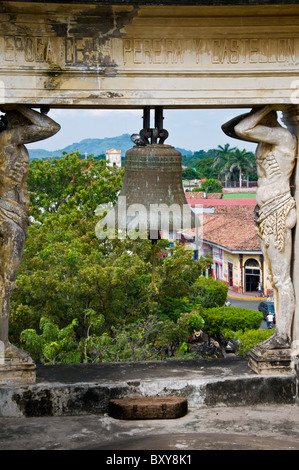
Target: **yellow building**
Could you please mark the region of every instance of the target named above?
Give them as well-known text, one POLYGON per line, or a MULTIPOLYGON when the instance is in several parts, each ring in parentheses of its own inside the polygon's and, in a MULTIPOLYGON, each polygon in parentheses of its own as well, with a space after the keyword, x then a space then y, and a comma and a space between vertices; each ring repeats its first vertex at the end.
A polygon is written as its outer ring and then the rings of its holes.
MULTIPOLYGON (((223 251, 223 273, 222 277, 218 276, 218 278, 226 282, 228 286, 232 291, 240 293, 258 293, 258 288, 259 282, 262 286, 264 295, 273 297, 273 289, 270 282, 270 278, 262 253, 250 252, 243 251, 243 253, 239 252, 236 253, 230 250, 228 251, 224 246, 223 251)), ((215 261, 214 266, 213 274, 216 279, 217 277, 217 273, 215 267, 215 261)))
POLYGON ((203 248, 206 254, 209 248, 213 256, 213 269, 212 273, 214 278, 224 281, 232 292, 258 294, 258 289, 259 283, 263 288, 263 294, 267 296, 273 296, 273 289, 270 282, 270 277, 260 246, 253 220, 242 219, 218 215, 203 214, 203 248))

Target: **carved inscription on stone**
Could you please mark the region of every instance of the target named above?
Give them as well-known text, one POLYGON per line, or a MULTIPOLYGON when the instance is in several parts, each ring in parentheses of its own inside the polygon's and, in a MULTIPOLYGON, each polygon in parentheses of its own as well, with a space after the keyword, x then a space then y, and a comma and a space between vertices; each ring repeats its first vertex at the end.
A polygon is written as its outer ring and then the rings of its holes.
POLYGON ((15 36, 10 35, 0 39, 1 51, 0 55, 7 65, 14 63, 18 65, 24 64, 29 66, 43 63, 53 65, 59 65, 67 67, 81 65, 85 66, 108 65, 113 65, 112 52, 112 40, 106 41, 104 45, 100 44, 95 38, 68 38, 46 37, 39 36, 33 37, 19 35, 15 36))
POLYGON ((184 64, 184 56, 185 46, 183 40, 163 39, 124 39, 123 46, 124 60, 124 64, 130 63, 139 64, 161 64, 165 65, 170 64, 184 64))
POLYGON ((111 40, 106 41, 104 45, 100 45, 96 39, 92 38, 65 38, 65 61, 66 65, 86 64, 91 65, 103 64, 104 65, 113 65, 113 46, 111 40))
POLYGON ((124 49, 124 64, 133 63, 134 65, 143 64, 159 64, 163 65, 180 64, 184 64, 189 61, 193 61, 193 65, 205 65, 207 66, 229 64, 256 64, 263 63, 267 64, 276 63, 294 64, 298 63, 298 42, 293 38, 269 38, 239 39, 207 39, 195 38, 191 40, 171 39, 124 39, 123 45, 124 49))
POLYGON ((30 63, 33 62, 49 62, 52 60, 53 52, 53 48, 52 43, 50 38, 44 37, 32 37, 24 36, 18 35, 20 36, 5 36, 3 39, 3 56, 5 61, 21 63, 26 62, 30 63))
POLYGON ((98 37, 67 37, 45 36, 7 35, 0 38, 0 61, 4 67, 19 66, 37 67, 53 65, 68 69, 73 67, 92 68, 115 66, 126 69, 131 66, 135 68, 149 66, 154 69, 158 67, 177 69, 184 68, 200 70, 204 68, 211 69, 226 66, 231 68, 238 67, 246 67, 257 68, 261 66, 268 69, 274 64, 288 67, 297 66, 299 62, 299 38, 276 37, 272 38, 192 38, 188 39, 166 38, 112 38, 103 43, 98 37))
POLYGON ((281 63, 296 64, 295 44, 295 39, 285 39, 287 38, 271 39, 264 38, 262 39, 224 39, 226 40, 217 39, 211 40, 211 61, 216 64, 233 63, 275 63, 279 62, 281 63))

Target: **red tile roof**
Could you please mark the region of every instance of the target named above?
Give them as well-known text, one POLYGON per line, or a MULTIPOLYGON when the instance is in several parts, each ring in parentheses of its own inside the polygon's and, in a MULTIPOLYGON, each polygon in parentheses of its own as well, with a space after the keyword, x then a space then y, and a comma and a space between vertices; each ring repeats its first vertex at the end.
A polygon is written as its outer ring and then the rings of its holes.
POLYGON ((188 204, 192 206, 197 205, 213 206, 222 205, 233 206, 242 205, 246 205, 255 206, 256 204, 256 200, 255 198, 251 198, 229 199, 190 199, 186 196, 188 204))
POLYGON ((229 218, 225 216, 220 216, 207 214, 203 214, 203 239, 209 242, 219 245, 231 251, 261 251, 261 250, 257 234, 253 220, 242 220, 235 218, 229 218))
MULTIPOLYGON (((253 217, 250 219, 245 219, 221 215, 203 214, 199 216, 203 229, 202 237, 204 241, 218 245, 230 251, 244 252, 251 251, 256 251, 261 252, 259 241, 254 224, 253 217)), ((182 231, 189 236, 195 236, 195 229, 190 229, 182 231)))

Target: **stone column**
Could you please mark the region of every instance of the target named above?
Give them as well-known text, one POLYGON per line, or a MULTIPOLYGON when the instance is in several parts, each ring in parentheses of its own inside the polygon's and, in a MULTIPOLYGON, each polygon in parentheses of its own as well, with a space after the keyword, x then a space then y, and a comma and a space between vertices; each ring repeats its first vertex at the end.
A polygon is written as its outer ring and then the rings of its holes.
POLYGON ((243 254, 239 254, 239 258, 240 272, 240 283, 241 293, 244 293, 244 289, 243 274, 243 254))
POLYGON ((259 256, 260 266, 260 281, 263 287, 263 296, 265 296, 265 290, 264 273, 264 259, 263 255, 261 255, 259 256))
POLYGON ((48 108, 43 108, 40 113, 23 105, 17 105, 12 108, 1 104, 1 111, 6 113, 0 120, 0 237, 1 241, 0 246, 0 385, 27 383, 35 383, 35 365, 31 357, 25 352, 10 343, 9 337, 10 298, 14 289, 18 270, 20 264, 27 235, 29 221, 28 217, 29 197, 26 184, 30 160, 25 144, 50 137, 59 131, 60 126, 47 116, 48 108))
MULTIPOLYGON (((249 364, 252 369, 259 373, 269 374, 278 373, 291 373, 298 372, 299 346, 299 168, 297 160, 290 181, 291 192, 295 200, 297 208, 297 223, 293 229, 292 238, 292 253, 290 270, 295 293, 295 310, 293 320, 291 338, 291 348, 287 349, 273 349, 265 350, 264 353, 254 348, 249 354, 249 364)), ((298 160, 299 140, 299 105, 287 106, 283 111, 282 121, 289 131, 297 137, 297 158, 298 160)))

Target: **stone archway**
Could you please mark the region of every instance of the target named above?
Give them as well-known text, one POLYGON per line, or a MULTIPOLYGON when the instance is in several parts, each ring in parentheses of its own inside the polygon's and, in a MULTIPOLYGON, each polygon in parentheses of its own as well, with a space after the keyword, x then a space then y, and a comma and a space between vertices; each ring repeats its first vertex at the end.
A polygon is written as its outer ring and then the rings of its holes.
POLYGON ((261 271, 260 270, 260 266, 258 262, 258 261, 253 258, 248 258, 250 259, 247 259, 244 265, 244 282, 245 292, 253 292, 257 293, 258 284, 260 280, 261 271))
MULTIPOLYGON (((148 1, 122 0, 111 3, 104 0, 77 2, 68 2, 16 0, 0 3, 0 104, 15 105, 85 108, 142 108, 146 106, 170 108, 245 108, 273 104, 277 110, 283 110, 286 125, 298 135, 299 97, 298 65, 299 61, 299 38, 298 34, 299 12, 297 2, 281 0, 280 4, 266 0, 252 2, 219 0, 216 4, 202 0, 190 2, 165 0, 157 5, 148 1)), ((293 279, 295 290, 299 289, 299 276, 298 236, 295 235, 293 259, 293 279)), ((298 312, 295 316, 293 344, 299 348, 299 323, 298 312)), ((298 205, 298 191, 294 196, 298 205)), ((296 312, 299 311, 298 296, 296 312)), ((298 176, 294 175, 295 186, 298 176)))

